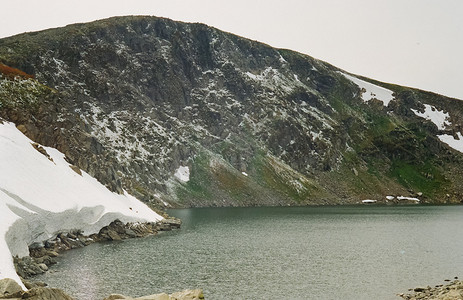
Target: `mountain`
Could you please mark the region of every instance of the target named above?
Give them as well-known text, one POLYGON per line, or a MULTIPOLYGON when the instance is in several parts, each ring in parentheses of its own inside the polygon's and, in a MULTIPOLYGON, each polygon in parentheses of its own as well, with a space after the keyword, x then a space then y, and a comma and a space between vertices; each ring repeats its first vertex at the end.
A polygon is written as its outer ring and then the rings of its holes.
POLYGON ((189 24, 156 17, 131 16, 114 18, 14 36, 0 40, 0 117, 16 124, 17 128, 37 143, 56 148, 66 155, 66 161, 93 176, 113 191, 121 193, 125 190, 154 207, 348 204, 371 198, 385 203, 387 196, 417 197, 424 203, 455 203, 463 199, 463 174, 460 167, 463 160, 463 102, 425 91, 385 83, 354 75, 306 55, 285 49, 278 49, 201 24, 189 24))

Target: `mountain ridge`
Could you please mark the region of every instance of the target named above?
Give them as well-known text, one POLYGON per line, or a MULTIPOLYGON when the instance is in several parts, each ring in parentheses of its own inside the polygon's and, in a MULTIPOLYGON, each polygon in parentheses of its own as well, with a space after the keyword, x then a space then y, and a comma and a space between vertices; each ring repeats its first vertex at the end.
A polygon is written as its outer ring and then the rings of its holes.
POLYGON ((278 49, 198 23, 185 23, 157 17, 131 16, 113 18, 32 33, 27 33, 0 40, 0 62, 34 76, 35 79, 13 79, 2 76, 2 87, 9 86, 0 96, 0 116, 15 123, 31 138, 42 144, 55 147, 64 153, 69 161, 98 179, 114 191, 125 189, 155 207, 178 206, 296 205, 357 203, 363 199, 375 198, 384 203, 386 195, 422 195, 422 202, 459 202, 463 193, 463 176, 457 167, 463 155, 441 140, 459 143, 463 106, 461 101, 432 93, 377 81, 352 74, 306 55, 286 49, 278 49), (389 90, 393 96, 388 105, 358 86, 369 84, 389 90), (447 125, 439 128, 426 114, 427 108, 448 115, 447 125), (173 175, 181 168, 188 168, 187 181, 173 175), (36 86, 32 93, 27 86, 36 86), (21 94, 25 100, 16 101, 21 94))

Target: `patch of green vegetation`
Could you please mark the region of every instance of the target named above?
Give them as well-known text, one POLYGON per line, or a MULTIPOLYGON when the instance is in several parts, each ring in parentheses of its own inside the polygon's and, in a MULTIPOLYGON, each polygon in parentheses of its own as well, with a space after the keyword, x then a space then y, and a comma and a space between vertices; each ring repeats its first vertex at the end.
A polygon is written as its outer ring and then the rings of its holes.
POLYGON ((429 161, 421 165, 419 165, 405 161, 399 160, 395 160, 392 164, 389 174, 391 177, 396 178, 399 183, 407 188, 412 189, 418 192, 422 192, 431 197, 444 189, 449 183, 445 178, 441 171, 429 161))
POLYGON ((197 199, 211 200, 213 196, 210 190, 210 183, 212 179, 209 172, 210 156, 203 152, 202 152, 196 156, 192 163, 192 167, 190 169, 190 177, 189 181, 183 184, 178 185, 175 190, 177 197, 180 201, 192 198, 197 199))
POLYGON ((259 189, 249 177, 245 176, 230 165, 218 155, 203 149, 193 160, 190 172, 190 180, 185 183, 178 184, 175 190, 178 200, 184 203, 193 203, 201 205, 211 205, 227 203, 227 205, 248 205, 259 198, 259 189))

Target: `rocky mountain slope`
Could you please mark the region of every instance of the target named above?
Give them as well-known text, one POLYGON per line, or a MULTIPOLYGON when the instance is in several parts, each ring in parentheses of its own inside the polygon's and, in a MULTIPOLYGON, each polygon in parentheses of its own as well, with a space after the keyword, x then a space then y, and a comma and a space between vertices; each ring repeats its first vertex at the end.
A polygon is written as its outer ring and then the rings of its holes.
POLYGON ((156 17, 117 17, 86 24, 79 24, 0 39, 0 117, 15 123, 22 132, 38 143, 56 148, 65 154, 68 162, 84 170, 114 191, 125 190, 155 207, 175 206, 285 205, 356 203, 363 199, 386 200, 385 196, 418 196, 422 202, 459 202, 463 197, 463 173, 459 167, 463 161, 463 139, 462 134, 463 102, 420 90, 383 83, 353 75, 309 56, 288 50, 275 48, 200 24, 189 24, 156 17))

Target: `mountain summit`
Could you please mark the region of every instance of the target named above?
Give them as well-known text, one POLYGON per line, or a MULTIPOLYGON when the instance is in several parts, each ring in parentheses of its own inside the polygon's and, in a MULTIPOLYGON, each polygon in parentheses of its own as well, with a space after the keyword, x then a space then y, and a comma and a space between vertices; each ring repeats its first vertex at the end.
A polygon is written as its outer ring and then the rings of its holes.
POLYGON ((463 160, 463 102, 420 90, 383 83, 354 75, 306 55, 288 50, 275 48, 200 24, 189 24, 156 17, 131 16, 113 18, 0 39, 0 117, 16 124, 20 130, 37 143, 56 148, 66 155, 67 161, 95 177, 112 190, 121 193, 125 190, 155 207, 338 204, 357 203, 364 199, 373 199, 382 202, 415 198, 423 202, 459 202, 463 194, 463 174, 460 167, 463 160))

